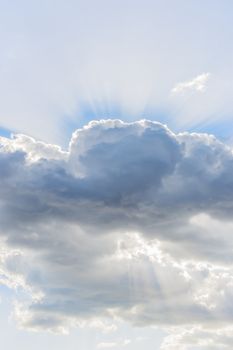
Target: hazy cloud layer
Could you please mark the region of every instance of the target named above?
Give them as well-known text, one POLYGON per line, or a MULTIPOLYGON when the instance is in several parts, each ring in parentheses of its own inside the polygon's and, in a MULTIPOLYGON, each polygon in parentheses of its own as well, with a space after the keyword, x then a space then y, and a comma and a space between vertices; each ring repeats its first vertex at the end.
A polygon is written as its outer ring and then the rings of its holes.
POLYGON ((162 349, 176 349, 171 337, 176 339, 177 347, 186 349, 195 330, 195 346, 203 346, 201 326, 205 327, 209 338, 208 349, 215 349, 211 339, 217 338, 214 329, 218 329, 219 338, 215 342, 228 344, 227 332, 233 321, 233 310, 231 301, 233 296, 233 276, 232 272, 233 256, 232 222, 233 202, 233 157, 232 150, 210 135, 184 133, 176 135, 162 124, 145 120, 132 123, 125 123, 119 120, 93 121, 74 133, 67 153, 54 145, 44 144, 22 134, 10 139, 1 138, 0 157, 0 231, 2 243, 0 254, 0 281, 10 287, 25 291, 24 296, 16 295, 15 314, 20 326, 32 329, 45 329, 64 332, 70 327, 92 322, 97 319, 111 322, 122 319, 138 326, 155 325, 168 329, 171 334, 163 343, 162 349), (177 327, 176 336, 171 332, 177 327))

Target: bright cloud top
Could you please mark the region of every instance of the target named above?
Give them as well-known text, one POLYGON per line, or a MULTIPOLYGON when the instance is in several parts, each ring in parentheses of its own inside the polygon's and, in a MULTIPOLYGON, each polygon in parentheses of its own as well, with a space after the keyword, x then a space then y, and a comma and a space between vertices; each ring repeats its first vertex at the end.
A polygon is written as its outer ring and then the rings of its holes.
POLYGON ((212 339, 230 349, 228 333, 233 321, 232 299, 233 295, 232 253, 233 247, 232 233, 233 191, 232 171, 233 167, 233 154, 231 149, 210 135, 191 133, 175 134, 162 124, 145 120, 129 123, 118 120, 104 120, 92 122, 73 133, 68 151, 62 151, 58 146, 38 142, 28 136, 18 135, 11 139, 0 138, 1 218, 1 232, 2 248, 0 254, 1 283, 22 292, 16 294, 15 316, 20 326, 33 330, 49 330, 59 332, 67 332, 69 328, 99 322, 107 325, 122 320, 138 326, 153 325, 166 329, 170 334, 164 341, 161 349, 188 349, 187 344, 193 343, 198 349, 214 349, 212 339))
POLYGON ((204 92, 206 88, 206 86, 210 76, 210 73, 204 73, 200 75, 199 75, 195 78, 189 81, 179 83, 172 89, 172 93, 176 94, 185 92, 186 91, 193 91, 204 92))

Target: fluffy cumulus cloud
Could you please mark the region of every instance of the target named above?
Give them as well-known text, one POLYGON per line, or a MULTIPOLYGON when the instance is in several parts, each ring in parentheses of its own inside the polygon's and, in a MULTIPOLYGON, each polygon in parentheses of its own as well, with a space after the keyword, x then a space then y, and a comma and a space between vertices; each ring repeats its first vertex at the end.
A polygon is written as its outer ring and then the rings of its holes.
POLYGON ((22 292, 16 294, 15 307, 15 316, 20 326, 29 329, 65 332, 71 327, 95 324, 112 328, 114 322, 122 320, 137 326, 156 326, 169 331, 160 349, 188 349, 192 346, 202 349, 230 348, 230 330, 233 325, 233 276, 232 272, 233 258, 232 220, 233 206, 233 154, 231 149, 210 135, 191 133, 175 134, 162 124, 145 120, 126 124, 119 120, 104 120, 92 122, 73 133, 67 152, 57 146, 43 143, 23 135, 17 135, 11 139, 0 138, 0 234, 1 239, 0 262, 0 282, 22 292))

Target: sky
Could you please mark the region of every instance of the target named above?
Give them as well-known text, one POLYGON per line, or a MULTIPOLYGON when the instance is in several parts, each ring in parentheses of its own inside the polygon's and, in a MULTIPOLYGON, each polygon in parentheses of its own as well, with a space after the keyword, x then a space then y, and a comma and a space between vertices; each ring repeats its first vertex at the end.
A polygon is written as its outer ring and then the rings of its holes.
POLYGON ((0 310, 1 342, 6 350, 20 349, 97 350, 102 349, 131 350, 207 350, 232 349, 233 335, 233 241, 232 237, 233 189, 233 112, 232 95, 233 87, 232 2, 228 0, 163 0, 117 0, 68 0, 0 1, 0 310))

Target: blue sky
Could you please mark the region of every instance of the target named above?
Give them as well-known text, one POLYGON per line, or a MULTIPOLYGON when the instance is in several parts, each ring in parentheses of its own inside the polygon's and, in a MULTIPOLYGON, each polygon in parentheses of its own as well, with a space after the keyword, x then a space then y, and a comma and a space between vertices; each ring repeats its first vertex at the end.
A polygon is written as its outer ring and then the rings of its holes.
POLYGON ((232 348, 233 312, 232 308, 233 286, 232 230, 233 194, 232 170, 233 116, 232 92, 233 88, 232 1, 198 0, 118 0, 72 0, 10 1, 0 0, 0 276, 0 308, 1 342, 6 350, 21 349, 77 349, 87 350, 116 349, 205 350, 232 348))
POLYGON ((0 123, 1 127, 27 133, 38 138, 62 144, 69 138, 72 127, 68 127, 64 136, 64 122, 70 126, 83 125, 92 117, 98 118, 112 115, 128 120, 137 120, 143 116, 153 120, 166 121, 170 127, 186 130, 211 120, 215 123, 229 121, 232 114, 231 94, 232 88, 232 48, 231 44, 232 28, 231 12, 233 4, 229 1, 162 1, 126 1, 122 2, 108 1, 67 1, 36 1, 32 2, 24 0, 22 3, 1 1, 1 94, 0 123), (176 84, 193 80, 202 74, 210 74, 203 92, 188 88, 181 93, 171 94, 176 84))

